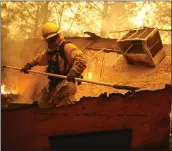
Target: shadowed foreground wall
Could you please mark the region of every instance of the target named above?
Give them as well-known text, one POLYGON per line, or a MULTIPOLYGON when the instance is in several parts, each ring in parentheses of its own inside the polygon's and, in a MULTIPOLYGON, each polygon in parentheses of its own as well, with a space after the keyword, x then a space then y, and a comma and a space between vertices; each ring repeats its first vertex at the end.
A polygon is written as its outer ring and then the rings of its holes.
MULTIPOLYGON (((88 132, 99 132, 107 131, 131 129, 132 130, 131 143, 128 147, 137 148, 167 148, 169 144, 170 119, 169 117, 171 102, 171 85, 161 90, 151 91, 142 91, 138 92, 131 98, 129 98, 129 94, 124 95, 120 94, 111 94, 108 98, 104 95, 97 97, 82 98, 77 104, 53 109, 39 109, 37 105, 38 104, 28 105, 11 104, 8 109, 2 111, 2 150, 50 150, 49 142, 52 137, 61 137, 57 135, 80 134, 88 132)), ((92 147, 94 150, 94 145, 98 145, 94 143, 92 147)), ((77 147, 77 142, 76 140, 75 144, 77 147)))

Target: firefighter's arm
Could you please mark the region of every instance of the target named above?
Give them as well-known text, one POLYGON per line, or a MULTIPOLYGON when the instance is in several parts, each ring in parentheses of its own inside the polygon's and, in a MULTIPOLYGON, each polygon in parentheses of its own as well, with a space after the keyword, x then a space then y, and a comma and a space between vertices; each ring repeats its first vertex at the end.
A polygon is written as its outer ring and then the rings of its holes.
POLYGON ((74 45, 70 43, 68 44, 66 44, 65 47, 65 53, 68 58, 69 61, 70 59, 72 66, 67 76, 70 77, 76 77, 80 76, 86 67, 86 60, 84 55, 81 50, 74 45))
POLYGON ((21 72, 23 72, 27 74, 29 73, 28 70, 29 70, 33 67, 39 65, 40 66, 44 66, 48 64, 48 56, 47 51, 45 51, 39 54, 27 63, 21 70, 21 72))
POLYGON ((43 66, 48 65, 48 56, 47 51, 45 51, 39 54, 30 61, 29 63, 32 67, 35 66, 40 65, 38 66, 43 66))

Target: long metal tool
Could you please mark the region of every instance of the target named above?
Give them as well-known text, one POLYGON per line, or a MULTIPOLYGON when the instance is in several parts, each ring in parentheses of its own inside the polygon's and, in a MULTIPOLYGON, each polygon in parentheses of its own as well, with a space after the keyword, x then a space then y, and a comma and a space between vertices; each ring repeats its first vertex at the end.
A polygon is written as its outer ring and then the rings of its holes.
MULTIPOLYGON (((113 84, 101 82, 87 80, 79 78, 75 78, 76 81, 84 82, 89 83, 100 85, 111 87, 116 89, 120 89, 129 90, 133 92, 134 91, 140 88, 137 87, 127 86, 113 84)), ((66 76, 57 74, 53 74, 49 73, 36 71, 32 70, 27 70, 31 73, 39 74, 41 75, 50 76, 58 78, 65 79, 68 77, 66 76)), ((1 67, 6 68, 17 70, 21 70, 21 68, 14 67, 10 66, 5 66, 5 65, 1 67)))

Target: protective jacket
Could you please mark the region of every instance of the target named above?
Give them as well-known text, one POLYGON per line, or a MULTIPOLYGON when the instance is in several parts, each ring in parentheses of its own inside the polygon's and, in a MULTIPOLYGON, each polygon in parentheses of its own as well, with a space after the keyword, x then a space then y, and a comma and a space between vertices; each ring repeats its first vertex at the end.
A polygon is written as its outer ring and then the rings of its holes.
MULTIPOLYGON (((71 75, 77 77, 82 74, 82 73, 86 67, 86 61, 82 51, 73 44, 64 40, 60 45, 59 47, 54 50, 53 51, 48 49, 42 53, 33 58, 29 63, 32 67, 37 65, 41 66, 45 66, 48 65, 47 69, 46 71, 50 73, 65 75, 71 75), (63 49, 64 53, 60 53, 60 49, 61 50, 63 49)), ((53 77, 48 77, 49 81, 49 83, 48 87, 42 90, 42 92, 39 97, 39 101, 42 102, 41 104, 49 103, 44 106, 48 105, 52 106, 56 106, 63 105, 72 104, 76 101, 74 96, 76 92, 76 84, 72 82, 68 82, 65 78, 65 80, 58 79, 53 77)))

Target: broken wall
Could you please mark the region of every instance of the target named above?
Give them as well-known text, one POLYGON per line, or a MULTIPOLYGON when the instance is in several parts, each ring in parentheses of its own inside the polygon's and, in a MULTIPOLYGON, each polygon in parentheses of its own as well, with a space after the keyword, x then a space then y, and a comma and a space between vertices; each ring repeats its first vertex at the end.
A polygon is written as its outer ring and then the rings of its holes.
MULTIPOLYGON (((120 134, 120 130, 132 129, 132 139, 128 140, 130 144, 127 149, 167 149, 169 145, 170 120, 169 116, 171 104, 171 86, 167 85, 162 90, 157 90, 153 92, 149 90, 138 92, 132 97, 128 93, 124 95, 117 93, 111 94, 108 98, 105 94, 98 97, 85 97, 81 99, 81 101, 73 105, 63 107, 48 109, 40 109, 35 103, 31 105, 25 104, 10 104, 8 109, 2 110, 2 150, 50 150, 50 145, 48 141, 48 137, 53 136, 63 137, 65 135, 71 135, 76 139, 76 134, 90 133, 93 136, 92 132, 100 132, 118 130, 120 134)), ((87 149, 101 149, 98 144, 94 144, 87 149)), ((118 145, 111 148, 107 145, 105 149, 120 149, 118 145)), ((76 150, 78 142, 73 142, 73 149, 76 150)), ((60 149, 66 149, 64 147, 60 149)), ((85 149, 84 147, 79 149, 85 149)))

